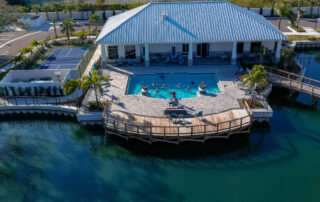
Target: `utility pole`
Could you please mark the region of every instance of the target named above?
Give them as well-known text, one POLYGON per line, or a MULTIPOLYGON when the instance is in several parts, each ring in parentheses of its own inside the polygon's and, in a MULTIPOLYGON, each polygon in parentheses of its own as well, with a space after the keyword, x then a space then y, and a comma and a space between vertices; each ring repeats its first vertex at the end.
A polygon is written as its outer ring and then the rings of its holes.
POLYGON ((315 30, 317 30, 317 24, 319 16, 319 13, 320 1, 318 1, 317 6, 318 6, 317 9, 317 13, 315 21, 315 30))

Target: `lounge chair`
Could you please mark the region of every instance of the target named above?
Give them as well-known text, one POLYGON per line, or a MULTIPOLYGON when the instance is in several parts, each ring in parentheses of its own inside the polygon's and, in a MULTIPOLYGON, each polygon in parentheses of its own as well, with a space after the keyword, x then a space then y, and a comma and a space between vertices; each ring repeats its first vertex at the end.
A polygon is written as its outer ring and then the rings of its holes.
POLYGON ((123 63, 119 60, 116 60, 117 66, 121 66, 122 64, 123 63))
POLYGON ((133 65, 135 63, 129 58, 128 57, 127 62, 129 65, 133 65))
POLYGON ((181 56, 179 56, 178 59, 178 63, 181 65, 185 64, 184 63, 184 58, 181 56))
POLYGON ((203 111, 200 111, 196 113, 195 116, 196 117, 202 117, 203 115, 203 111))
POLYGON ((169 64, 171 61, 170 57, 167 57, 165 61, 165 64, 169 64))

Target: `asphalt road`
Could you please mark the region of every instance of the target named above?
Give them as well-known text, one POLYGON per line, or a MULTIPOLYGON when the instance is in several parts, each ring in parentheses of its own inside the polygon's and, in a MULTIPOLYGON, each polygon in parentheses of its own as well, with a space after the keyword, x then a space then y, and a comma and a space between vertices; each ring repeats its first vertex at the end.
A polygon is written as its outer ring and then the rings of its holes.
MULTIPOLYGON (((52 28, 47 31, 24 31, 8 32, 4 32, 0 33, 0 64, 4 62, 17 55, 21 49, 30 44, 31 41, 36 40, 38 40, 37 41, 46 39, 49 37, 54 37, 54 31, 52 28)), ((75 27, 75 31, 89 30, 88 29, 88 25, 86 24, 76 24, 75 27)), ((61 34, 59 26, 55 26, 57 27, 57 35, 61 34)), ((98 26, 101 28, 102 26, 103 25, 98 26)))
MULTIPOLYGON (((315 19, 309 19, 301 18, 299 24, 299 26, 308 27, 314 28, 315 24, 315 19)), ((285 32, 292 32, 286 27, 289 27, 290 26, 289 21, 288 19, 283 18, 281 24, 280 31, 285 32)), ((276 27, 278 28, 279 22, 279 18, 275 17, 267 17, 266 19, 270 22, 276 27)), ((320 29, 320 23, 318 23, 317 29, 320 29)))

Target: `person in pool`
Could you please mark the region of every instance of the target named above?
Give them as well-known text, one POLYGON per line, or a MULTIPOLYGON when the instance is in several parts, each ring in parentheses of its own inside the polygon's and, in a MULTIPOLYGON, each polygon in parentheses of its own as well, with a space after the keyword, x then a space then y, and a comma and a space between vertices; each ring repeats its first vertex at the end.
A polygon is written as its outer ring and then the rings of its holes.
POLYGON ((155 91, 157 93, 159 93, 159 89, 157 87, 155 91))
POLYGON ((172 91, 172 96, 174 101, 176 98, 176 92, 174 91, 172 91))
POLYGON ((189 85, 186 89, 188 91, 191 89, 189 85))
POLYGON ((156 85, 155 81, 154 83, 153 81, 152 86, 155 87, 156 85))
POLYGON ((163 84, 162 87, 164 90, 166 88, 166 84, 163 84))
POLYGON ((178 88, 182 87, 182 84, 181 83, 178 83, 177 87, 180 87, 178 88))

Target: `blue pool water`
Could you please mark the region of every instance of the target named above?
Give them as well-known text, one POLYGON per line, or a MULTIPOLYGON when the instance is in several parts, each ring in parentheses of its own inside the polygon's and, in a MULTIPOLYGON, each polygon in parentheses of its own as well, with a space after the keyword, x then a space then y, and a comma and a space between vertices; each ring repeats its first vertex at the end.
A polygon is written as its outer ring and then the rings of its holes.
POLYGON ((132 95, 130 94, 136 95, 141 93, 142 86, 148 86, 149 88, 150 97, 165 99, 171 99, 170 91, 175 91, 178 99, 197 97, 198 87, 203 81, 206 85, 206 91, 209 93, 219 93, 219 89, 217 83, 216 74, 197 74, 179 73, 176 74, 166 74, 134 75, 130 76, 129 81, 127 94, 132 95), (167 88, 161 88, 165 84, 167 88), (160 92, 155 92, 157 88, 160 92), (151 85, 155 82, 155 86, 151 85), (179 83, 181 84, 179 87, 179 83), (190 89, 188 90, 188 86, 190 89))

